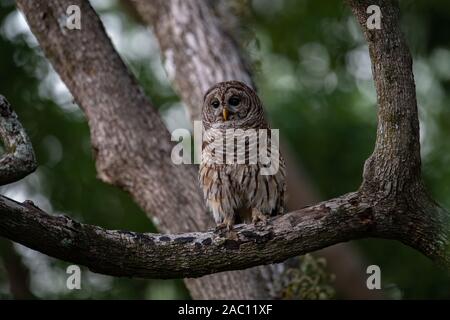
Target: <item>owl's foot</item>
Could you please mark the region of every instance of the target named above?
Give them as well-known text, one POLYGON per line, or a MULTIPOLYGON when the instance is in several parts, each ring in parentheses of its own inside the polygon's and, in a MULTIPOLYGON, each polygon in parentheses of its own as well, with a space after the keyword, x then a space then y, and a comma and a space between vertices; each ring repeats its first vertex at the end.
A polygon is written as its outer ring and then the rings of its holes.
POLYGON ((254 225, 258 224, 259 223, 265 226, 268 224, 268 216, 262 213, 259 209, 255 208, 253 208, 252 211, 252 221, 254 225))
POLYGON ((226 235, 226 238, 229 240, 235 240, 235 241, 239 239, 239 238, 236 232, 232 230, 229 230, 226 235))
POLYGON ((222 223, 221 223, 217 225, 216 226, 214 230, 214 233, 221 233, 226 229, 228 229, 228 227, 226 223, 224 222, 222 223))
POLYGON ((233 230, 233 223, 229 222, 223 222, 219 224, 215 227, 214 233, 220 233, 226 230, 228 232, 234 231, 233 230))
POLYGON ((216 233, 222 235, 227 238, 231 240, 235 240, 238 238, 237 234, 233 229, 233 223, 229 221, 228 222, 224 222, 217 225, 214 231, 214 233, 216 233))

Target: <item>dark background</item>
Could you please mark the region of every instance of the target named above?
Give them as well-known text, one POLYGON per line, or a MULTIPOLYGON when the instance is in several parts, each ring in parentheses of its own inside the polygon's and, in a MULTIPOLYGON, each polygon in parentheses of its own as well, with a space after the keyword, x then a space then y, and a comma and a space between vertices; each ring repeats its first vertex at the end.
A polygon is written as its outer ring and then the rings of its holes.
MULTIPOLYGON (((354 190, 360 185, 363 162, 373 150, 376 124, 376 96, 372 80, 368 51, 359 28, 347 7, 341 1, 293 0, 274 1, 266 0, 236 1, 236 8, 243 20, 241 37, 252 63, 257 84, 271 121, 289 143, 322 197, 328 198, 354 190)), ((92 156, 88 126, 82 112, 72 101, 72 97, 43 56, 22 15, 16 11, 13 0, 0 0, 0 94, 6 96, 17 112, 33 143, 40 165, 37 171, 19 183, 1 188, 1 193, 20 201, 31 199, 44 210, 54 213, 64 213, 84 222, 108 228, 141 231, 156 231, 148 219, 127 194, 96 179, 95 165, 92 156)), ((424 180, 434 198, 446 208, 450 207, 450 1, 401 1, 403 27, 413 54, 420 118, 424 180)), ((167 81, 153 34, 125 11, 119 1, 97 0, 91 2, 99 13, 116 47, 161 112, 170 129, 189 126, 183 107, 167 81)), ((31 291, 37 298, 110 298, 169 299, 190 297, 182 281, 142 280, 116 278, 94 274, 83 268, 82 290, 69 291, 65 284, 67 263, 55 260, 16 244, 15 248, 30 271, 31 291)), ((420 254, 397 242, 375 239, 356 241, 368 264, 378 264, 381 269, 385 297, 395 299, 422 298, 450 298, 450 273, 435 266, 420 254)), ((0 264, 0 298, 11 298, 4 264, 0 264)), ((0 244, 0 261, 6 252, 0 244)))

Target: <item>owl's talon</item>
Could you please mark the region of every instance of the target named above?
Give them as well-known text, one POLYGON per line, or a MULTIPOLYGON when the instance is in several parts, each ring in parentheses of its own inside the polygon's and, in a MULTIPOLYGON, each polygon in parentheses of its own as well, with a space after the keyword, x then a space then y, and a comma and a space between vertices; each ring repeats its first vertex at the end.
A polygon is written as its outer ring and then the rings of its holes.
POLYGON ((238 240, 238 236, 236 232, 232 230, 229 230, 227 234, 226 238, 230 240, 238 240))
POLYGON ((228 229, 228 225, 225 223, 221 223, 217 225, 214 230, 214 233, 221 233, 225 230, 223 229, 228 229))
POLYGON ((233 229, 233 223, 228 222, 224 222, 219 224, 215 227, 214 233, 218 234, 221 236, 223 236, 231 240, 235 240, 238 238, 237 234, 233 229))
POLYGON ((252 212, 252 222, 255 226, 258 224, 265 226, 268 224, 268 219, 267 215, 263 214, 260 210, 256 209, 253 209, 252 212))
POLYGON ((228 240, 237 240, 238 238, 237 234, 233 229, 233 222, 229 220, 229 221, 226 222, 226 228, 227 232, 226 237, 228 240))
POLYGON ((253 220, 254 227, 255 226, 262 226, 264 227, 268 225, 268 220, 267 218, 265 219, 259 219, 253 220))

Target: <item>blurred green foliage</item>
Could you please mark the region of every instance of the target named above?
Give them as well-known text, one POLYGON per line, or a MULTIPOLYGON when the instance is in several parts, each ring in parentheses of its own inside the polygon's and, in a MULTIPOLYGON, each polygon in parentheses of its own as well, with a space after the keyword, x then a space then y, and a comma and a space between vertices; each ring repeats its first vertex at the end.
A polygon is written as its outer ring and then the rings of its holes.
MULTIPOLYGON (((286 0, 255 0, 242 2, 251 4, 250 12, 246 11, 244 26, 254 34, 246 46, 250 58, 254 61, 257 83, 272 123, 290 143, 324 199, 354 190, 360 185, 363 162, 373 149, 376 124, 376 96, 373 85, 367 48, 357 24, 342 1, 286 0)), ((115 229, 128 229, 138 231, 154 231, 154 227, 127 194, 96 179, 95 165, 90 146, 89 128, 83 115, 46 61, 11 0, 0 0, 0 94, 6 96, 15 109, 32 140, 40 166, 36 173, 16 184, 2 188, 0 192, 20 201, 31 199, 50 212, 68 214, 84 222, 115 229)), ((435 199, 450 209, 450 52, 449 48, 450 2, 444 0, 424 1, 402 1, 403 25, 413 54, 421 123, 423 166, 425 181, 435 199)), ((185 123, 178 99, 170 87, 162 69, 157 46, 150 32, 127 15, 118 1, 98 0, 91 1, 99 13, 116 47, 170 125, 185 123)), ((189 297, 181 281, 121 279, 93 274, 83 269, 83 290, 70 291, 65 288, 66 264, 22 247, 16 246, 30 270, 33 293, 40 298, 121 298, 152 299, 189 297)), ((418 253, 396 242, 370 239, 356 242, 369 263, 381 266, 383 287, 387 298, 450 298, 450 278, 448 272, 439 269, 418 253)), ((0 266, 0 298, 9 298, 6 275, 0 266)))
POLYGON ((297 265, 286 269, 282 277, 286 279, 284 282, 281 297, 283 299, 298 299, 302 300, 333 299, 336 294, 335 290, 333 287, 334 275, 329 273, 326 267, 326 260, 323 258, 316 258, 311 254, 307 254, 300 257, 297 265))

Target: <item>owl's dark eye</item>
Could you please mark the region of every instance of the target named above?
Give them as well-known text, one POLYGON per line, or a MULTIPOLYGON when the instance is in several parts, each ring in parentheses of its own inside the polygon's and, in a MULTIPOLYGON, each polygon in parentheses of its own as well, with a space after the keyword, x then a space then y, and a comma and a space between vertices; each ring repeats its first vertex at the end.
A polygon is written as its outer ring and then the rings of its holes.
POLYGON ((218 100, 214 100, 213 102, 212 100, 211 106, 214 108, 218 108, 220 106, 220 102, 218 100))
POLYGON ((228 101, 229 105, 232 106, 238 106, 240 102, 241 101, 239 97, 235 96, 232 96, 228 101))

